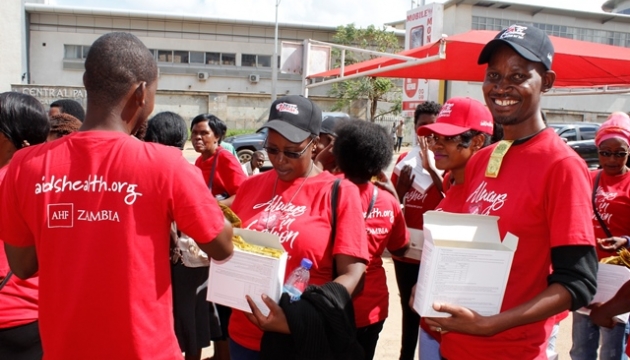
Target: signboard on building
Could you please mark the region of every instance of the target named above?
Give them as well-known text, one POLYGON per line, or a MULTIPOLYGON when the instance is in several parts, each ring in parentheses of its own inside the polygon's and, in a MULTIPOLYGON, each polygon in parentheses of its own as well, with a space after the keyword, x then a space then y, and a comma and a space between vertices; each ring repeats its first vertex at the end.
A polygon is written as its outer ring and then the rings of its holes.
MULTIPOLYGON (((436 41, 441 37, 443 30, 443 18, 444 8, 442 4, 437 4, 433 3, 407 11, 406 20, 406 27, 405 50, 413 49, 436 41)), ((402 107, 404 115, 412 117, 416 107, 423 102, 428 101, 438 101, 440 80, 434 80, 416 79, 406 78, 403 84, 403 98, 402 107)))
POLYGON ((30 95, 38 99, 42 104, 46 106, 59 99, 71 99, 77 101, 85 108, 87 104, 86 101, 86 90, 82 87, 60 86, 23 85, 12 85, 11 87, 13 92, 18 92, 30 95))

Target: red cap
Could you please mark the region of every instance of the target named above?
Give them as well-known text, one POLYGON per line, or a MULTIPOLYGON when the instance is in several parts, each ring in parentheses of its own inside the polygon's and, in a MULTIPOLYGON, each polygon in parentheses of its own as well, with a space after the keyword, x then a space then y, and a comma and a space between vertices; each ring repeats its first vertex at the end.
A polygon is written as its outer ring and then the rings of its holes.
POLYGON ((485 105, 476 100, 466 97, 455 97, 450 99, 443 105, 435 123, 418 127, 417 134, 421 136, 426 136, 434 133, 443 136, 455 136, 471 130, 479 131, 491 135, 493 134, 493 119, 491 114, 485 105))

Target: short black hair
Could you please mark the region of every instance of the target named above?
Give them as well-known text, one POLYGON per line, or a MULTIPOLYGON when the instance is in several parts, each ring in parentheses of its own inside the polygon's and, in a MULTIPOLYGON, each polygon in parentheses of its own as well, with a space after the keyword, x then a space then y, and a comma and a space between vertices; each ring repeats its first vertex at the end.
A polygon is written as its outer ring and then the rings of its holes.
POLYGON ((61 99, 57 100, 50 104, 50 108, 58 107, 61 113, 66 113, 71 115, 80 121, 83 122, 85 118, 85 112, 82 105, 78 102, 74 100, 68 99, 61 99))
POLYGON ((393 149, 388 132, 381 126, 374 123, 356 119, 351 119, 340 124, 336 129, 337 137, 333 146, 333 154, 339 167, 348 179, 361 181, 362 182, 369 181, 371 177, 377 175, 388 166, 392 159, 393 153, 393 149))
POLYGON ((176 113, 167 111, 158 113, 148 121, 148 125, 146 133, 144 137, 144 141, 158 143, 183 149, 184 145, 188 138, 188 128, 183 118, 176 113))
POLYGON ((420 115, 425 114, 433 115, 437 116, 439 113, 441 109, 441 105, 435 102, 431 101, 425 101, 417 106, 414 113, 414 125, 417 122, 420 115))
POLYGON ((211 114, 201 114, 192 119, 190 130, 198 123, 203 122, 207 122, 209 127, 213 132, 215 136, 218 140, 218 144, 220 144, 225 135, 227 131, 227 126, 222 120, 215 116, 211 114))
POLYGON ((85 71, 83 80, 89 99, 112 105, 120 100, 125 96, 132 86, 141 82, 146 82, 148 86, 157 80, 157 65, 152 53, 137 37, 129 33, 119 32, 112 32, 99 37, 91 46, 85 62, 85 71))
POLYGON ((30 95, 14 92, 5 92, 0 95, 0 133, 7 137, 17 149, 21 149, 25 140, 31 145, 33 145, 45 142, 48 136, 50 129, 50 124, 46 109, 37 99, 30 95))

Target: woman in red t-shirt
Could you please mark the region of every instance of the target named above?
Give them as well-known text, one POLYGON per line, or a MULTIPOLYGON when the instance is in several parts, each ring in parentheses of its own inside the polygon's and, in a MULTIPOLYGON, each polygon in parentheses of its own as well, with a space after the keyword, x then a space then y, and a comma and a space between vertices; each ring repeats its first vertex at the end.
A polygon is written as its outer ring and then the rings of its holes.
MULTIPOLYGON (((451 99, 444 104, 446 111, 440 112, 435 123, 419 127, 416 134, 425 138, 435 158, 435 167, 448 173, 443 187, 447 189, 444 199, 437 205, 436 210, 456 213, 460 213, 465 200, 463 190, 465 168, 468 161, 478 150, 490 144, 494 124, 491 113, 483 104, 473 99, 456 97, 451 99)), ((428 360, 435 359, 440 360, 439 347, 440 333, 433 331, 422 320, 420 335, 420 358, 428 360)))
MULTIPOLYGON (((221 204, 231 207, 237 191, 247 177, 236 157, 228 151, 222 148, 220 144, 226 133, 227 129, 225 123, 216 116, 209 114, 200 114, 191 121, 191 141, 194 148, 200 155, 195 162, 195 166, 200 168, 210 191, 221 204)), ((211 337, 214 343, 216 360, 229 360, 229 353, 227 341, 227 326, 231 311, 228 307, 210 304, 210 309, 218 318, 218 322, 212 320, 211 337)))
MULTIPOLYGON (((22 280, 11 274, 2 239, 0 241, 0 359, 15 359, 34 360, 42 358, 42 350, 38 324, 38 299, 39 277, 35 276, 27 280, 22 280)), ((0 183, 4 178, 9 162, 17 150, 27 146, 45 142, 49 134, 50 126, 45 108, 33 96, 14 92, 0 93, 0 183)))
MULTIPOLYGON (((321 126, 321 110, 309 99, 294 95, 281 98, 272 104, 268 123, 264 125, 269 131, 265 146, 274 170, 250 178, 240 187, 232 208, 241 219, 244 228, 277 235, 288 255, 286 276, 300 265, 302 258, 308 258, 313 264, 310 270, 310 284, 326 287, 342 287, 347 297, 359 291, 360 281, 365 271, 368 255, 365 226, 357 187, 343 179, 338 188, 335 236, 331 243, 332 223, 332 187, 337 178, 313 165, 312 159, 321 126)), ((287 347, 276 351, 289 352, 289 346, 302 347, 297 337, 298 332, 288 326, 290 322, 282 308, 268 298, 262 298, 271 310, 267 317, 263 316, 250 300, 254 315, 234 309, 229 322, 230 352, 233 360, 259 359, 263 331, 270 337, 289 333, 293 340, 286 343, 287 347)), ((330 336, 319 332, 318 336, 330 336)))
POLYGON ((349 120, 336 129, 337 137, 333 146, 333 154, 340 169, 347 179, 356 184, 359 189, 366 226, 370 257, 365 276, 365 286, 362 292, 353 299, 358 340, 365 352, 364 360, 373 359, 378 339, 388 313, 388 288, 382 255, 386 247, 392 255, 403 256, 408 249, 409 234, 397 199, 386 191, 380 191, 370 180, 381 173, 391 161, 393 151, 389 145, 389 137, 385 129, 378 125, 360 120, 349 120))
MULTIPOLYGON (((630 144, 630 118, 624 113, 612 113, 607 121, 603 123, 596 135, 595 142, 599 151, 599 161, 601 169, 591 172, 594 191, 593 203, 594 209, 593 226, 598 245, 597 252, 599 259, 617 255, 616 251, 624 247, 629 247, 630 223, 628 219, 630 215, 630 173, 627 166, 629 148, 630 144)), ((600 359, 625 359, 624 352, 628 329, 628 324, 618 323, 611 329, 594 325, 589 316, 577 312, 573 312, 572 337, 573 342, 570 354, 573 360, 594 359, 599 352, 600 359)))

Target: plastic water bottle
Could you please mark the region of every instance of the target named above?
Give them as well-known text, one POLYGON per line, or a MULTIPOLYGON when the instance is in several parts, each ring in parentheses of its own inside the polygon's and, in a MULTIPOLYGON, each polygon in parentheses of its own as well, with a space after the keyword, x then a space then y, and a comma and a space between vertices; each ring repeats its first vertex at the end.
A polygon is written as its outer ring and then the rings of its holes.
POLYGON ((285 283, 283 288, 283 292, 289 293, 292 302, 296 301, 300 299, 301 295, 308 285, 310 277, 310 270, 312 266, 312 261, 306 258, 303 258, 299 267, 295 268, 285 283))

